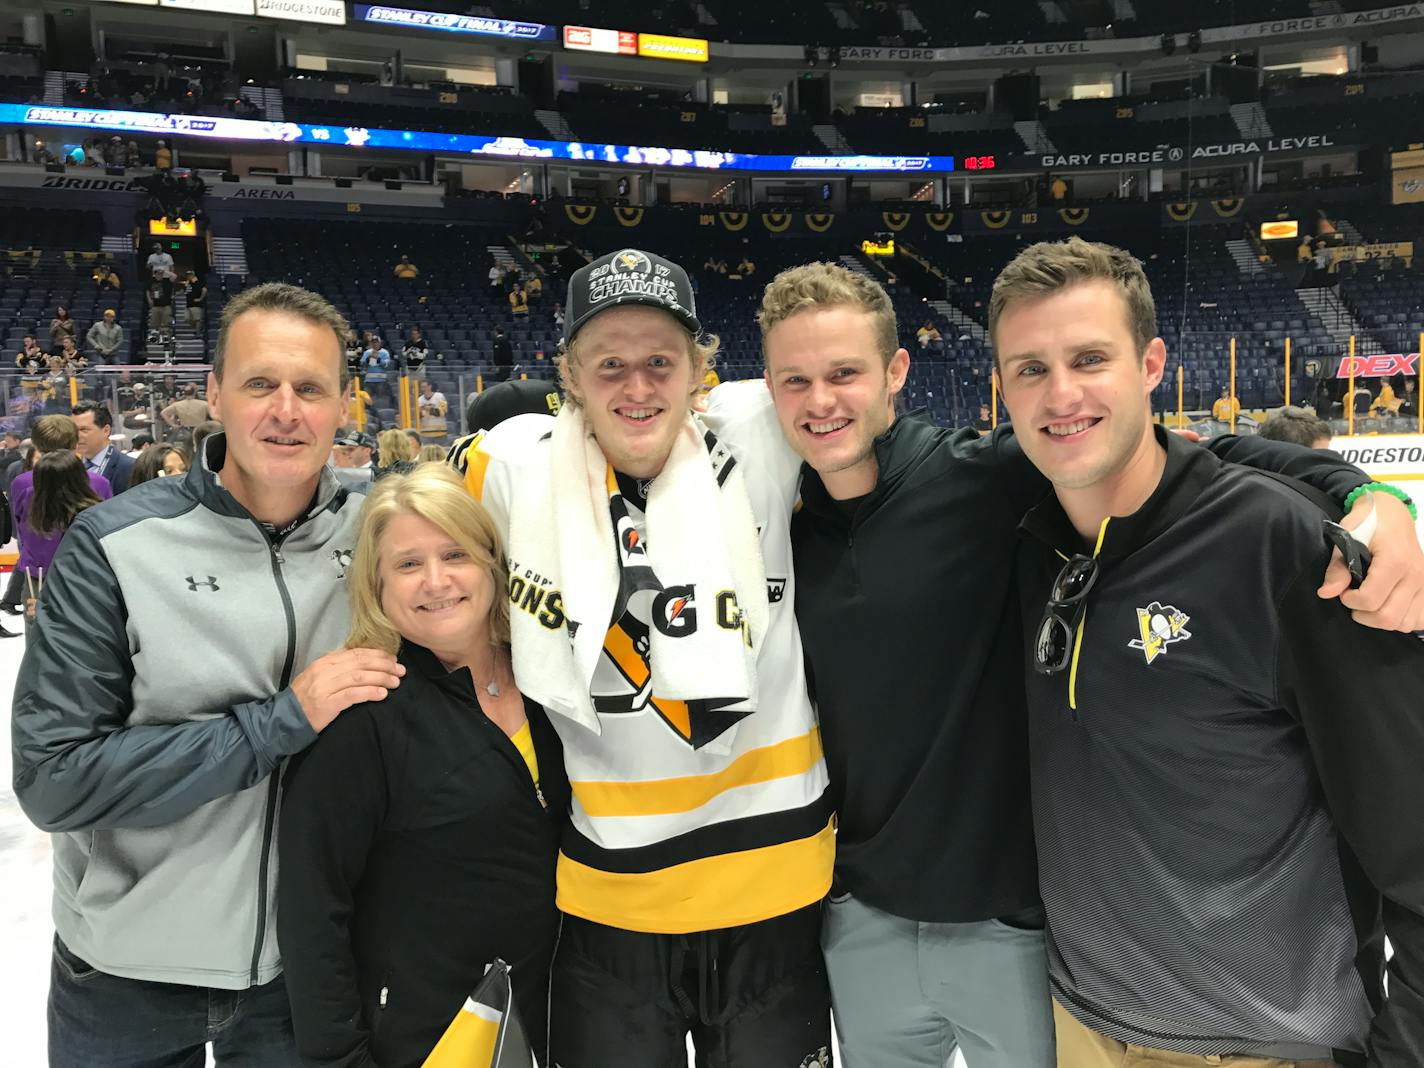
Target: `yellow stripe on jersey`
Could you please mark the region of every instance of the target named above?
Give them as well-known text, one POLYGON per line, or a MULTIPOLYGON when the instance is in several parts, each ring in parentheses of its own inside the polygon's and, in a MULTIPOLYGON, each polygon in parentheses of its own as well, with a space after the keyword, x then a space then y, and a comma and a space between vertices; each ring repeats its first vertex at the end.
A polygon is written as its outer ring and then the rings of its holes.
POLYGON ((692 811, 731 789, 804 774, 816 767, 822 756, 822 746, 818 727, 807 734, 745 753, 721 770, 707 775, 640 781, 571 781, 573 793, 585 813, 592 818, 661 815, 692 811))
POLYGON ((744 925, 774 918, 814 904, 829 892, 834 861, 835 836, 833 820, 823 830, 807 838, 744 851, 707 857, 647 873, 611 873, 592 868, 559 854, 557 876, 557 906, 564 912, 603 925, 647 933, 680 934, 744 925))
POLYGON ((467 490, 477 500, 482 500, 484 479, 491 457, 476 445, 467 452, 464 476, 467 490))

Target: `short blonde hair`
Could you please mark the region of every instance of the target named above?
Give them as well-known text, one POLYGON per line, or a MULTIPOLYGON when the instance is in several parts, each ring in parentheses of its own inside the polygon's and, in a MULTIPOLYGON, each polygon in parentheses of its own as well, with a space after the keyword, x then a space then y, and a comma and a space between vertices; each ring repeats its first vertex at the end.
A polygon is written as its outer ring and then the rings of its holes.
MULTIPOLYGON (((689 396, 695 398, 705 374, 715 368, 716 354, 720 348, 720 337, 715 334, 696 335, 684 329, 688 347, 688 354, 691 365, 689 387, 689 396)), ((567 343, 561 342, 557 362, 559 385, 564 395, 563 405, 579 407, 580 403, 571 385, 575 377, 575 368, 579 362, 580 333, 567 343)))
POLYGON ((395 654, 402 638, 382 608, 383 586, 380 567, 383 538, 392 519, 400 515, 417 515, 438 527, 486 568, 493 587, 489 618, 489 633, 491 645, 508 645, 510 633, 507 567, 499 534, 487 510, 468 493, 460 477, 444 464, 423 464, 408 473, 387 475, 375 483, 362 508, 354 557, 346 579, 353 617, 346 648, 376 648, 395 654))
POLYGON ((31 441, 37 451, 41 453, 77 450, 78 438, 77 424, 71 416, 55 414, 43 416, 36 420, 31 429, 31 441))
POLYGON ((417 448, 414 442, 405 431, 397 428, 391 428, 379 432, 377 439, 377 466, 384 468, 403 461, 412 461, 416 459, 417 448))
POLYGON ((445 447, 437 444, 427 444, 422 446, 417 455, 417 460, 422 463, 431 462, 444 462, 448 451, 445 447))
POLYGON ((765 289, 757 316, 765 351, 765 339, 774 326, 804 309, 848 307, 871 316, 874 335, 883 363, 886 367, 900 347, 896 317, 892 301, 884 289, 874 280, 851 271, 840 264, 814 262, 784 270, 775 276, 765 289))
MULTIPOLYGON (((1000 272, 993 285, 990 299, 988 325, 991 342, 995 339, 998 322, 1012 302, 1043 297, 1078 283, 1100 279, 1112 282, 1119 290, 1126 304, 1127 322, 1139 357, 1157 335, 1157 322, 1153 295, 1141 263, 1129 253, 1114 246, 1085 240, 1075 236, 1059 242, 1039 242, 1024 249, 1000 272)), ((995 365, 998 361, 996 344, 995 365)))

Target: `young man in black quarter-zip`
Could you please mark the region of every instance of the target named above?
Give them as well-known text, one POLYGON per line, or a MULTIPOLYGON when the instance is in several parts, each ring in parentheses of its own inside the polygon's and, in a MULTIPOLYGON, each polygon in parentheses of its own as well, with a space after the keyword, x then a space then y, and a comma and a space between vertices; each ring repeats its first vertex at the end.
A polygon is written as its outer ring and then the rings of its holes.
POLYGON ((1423 646, 1410 636, 1356 626, 1343 606, 1317 596, 1316 585, 1331 552, 1320 509, 1296 488, 1255 472, 1223 465, 1213 454, 1153 426, 1148 401, 1166 360, 1141 264, 1120 249, 1073 240, 1028 247, 996 279, 989 313, 1001 390, 1024 451, 1056 491, 1023 519, 1019 585, 1031 666, 1028 700, 1034 819, 1047 927, 1059 1063, 1064 1068, 1368 1065, 1372 1068, 1418 1068, 1424 1061, 1424 781, 1423 646), (1385 999, 1384 934, 1395 947, 1385 999))
MULTIPOLYGON (((708 398, 714 413, 741 406, 739 443, 751 423, 771 423, 757 440, 763 464, 788 443, 801 457, 801 507, 792 523, 796 581, 795 605, 838 815, 834 890, 824 914, 823 941, 844 1068, 943 1068, 958 1047, 971 1068, 1053 1068, 1055 1051, 1030 810, 1022 638, 1014 574, 1015 530, 1024 512, 1050 490, 1004 426, 992 437, 934 427, 922 413, 897 418, 893 404, 909 368, 889 297, 876 283, 833 264, 815 263, 781 272, 766 289, 760 311, 769 392, 752 383, 723 383, 708 398)), ((1424 564, 1407 509, 1392 499, 1380 504, 1381 524, 1391 525, 1390 544, 1376 541, 1375 567, 1365 586, 1347 595, 1353 609, 1389 609, 1369 622, 1421 626, 1407 610, 1420 590, 1424 564)), ((1222 453, 1303 477, 1339 500, 1368 479, 1335 457, 1253 438, 1213 442, 1222 453)), ((1331 598, 1347 587, 1349 577, 1322 590, 1331 598)))

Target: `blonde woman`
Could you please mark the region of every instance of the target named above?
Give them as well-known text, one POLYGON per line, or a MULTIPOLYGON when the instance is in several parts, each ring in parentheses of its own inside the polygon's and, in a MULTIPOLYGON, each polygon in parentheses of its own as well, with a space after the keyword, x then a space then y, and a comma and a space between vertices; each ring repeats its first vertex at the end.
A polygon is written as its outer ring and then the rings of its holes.
POLYGON ((402 1068, 421 1065, 493 958, 510 963, 516 1005, 543 1064, 548 976, 557 922, 553 885, 558 838, 569 795, 558 740, 540 707, 520 697, 510 671, 507 569, 494 524, 449 468, 427 464, 380 480, 368 496, 347 578, 353 617, 348 646, 390 650, 407 669, 401 686, 378 704, 354 706, 327 728, 288 779, 281 823, 278 929, 299 1051, 308 1063, 402 1068))
POLYGON ((409 434, 399 428, 390 428, 380 432, 377 437, 376 477, 390 472, 400 464, 414 462, 417 456, 418 447, 409 434))
POLYGON ((417 461, 421 463, 433 462, 440 463, 444 462, 448 451, 446 447, 435 444, 427 444, 421 447, 417 456, 417 461))

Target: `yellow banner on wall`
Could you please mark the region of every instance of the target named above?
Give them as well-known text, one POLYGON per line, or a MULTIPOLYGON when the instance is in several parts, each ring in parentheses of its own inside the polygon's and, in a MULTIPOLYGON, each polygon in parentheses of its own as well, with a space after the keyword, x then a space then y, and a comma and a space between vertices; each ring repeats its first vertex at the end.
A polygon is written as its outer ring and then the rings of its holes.
POLYGON ((709 42, 705 39, 701 39, 664 35, 639 33, 638 38, 638 55, 646 57, 706 63, 709 58, 709 42))

